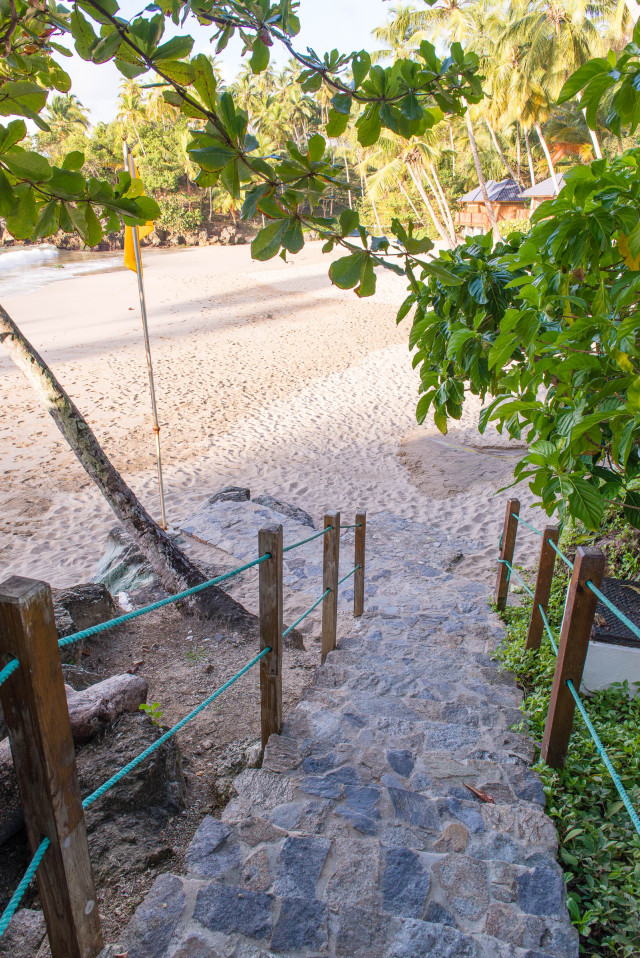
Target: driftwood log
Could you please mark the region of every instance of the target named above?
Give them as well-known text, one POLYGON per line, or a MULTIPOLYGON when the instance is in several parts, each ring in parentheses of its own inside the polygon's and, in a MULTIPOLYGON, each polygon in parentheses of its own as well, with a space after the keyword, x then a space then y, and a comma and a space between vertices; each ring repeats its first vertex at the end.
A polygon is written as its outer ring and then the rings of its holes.
MULTIPOLYGON (((111 677, 82 691, 75 691, 66 685, 67 701, 74 741, 78 744, 85 743, 99 732, 109 727, 124 712, 137 712, 140 705, 146 701, 148 686, 146 680, 136 675, 124 674, 111 677)), ((2 798, 0 805, 0 846, 23 828, 24 820, 13 765, 9 739, 5 738, 0 743, 0 794, 2 798)))

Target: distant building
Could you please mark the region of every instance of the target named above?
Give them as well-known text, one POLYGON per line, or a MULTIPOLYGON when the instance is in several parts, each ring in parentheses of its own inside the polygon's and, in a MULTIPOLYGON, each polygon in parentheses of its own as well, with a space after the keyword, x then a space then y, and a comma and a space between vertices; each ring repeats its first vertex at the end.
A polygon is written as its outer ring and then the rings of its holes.
MULTIPOLYGON (((550 177, 522 192, 521 197, 531 198, 531 212, 543 202, 547 200, 552 199, 557 195, 552 179, 550 177)), ((558 192, 564 187, 564 174, 557 172, 556 179, 558 186, 558 192)))
MULTIPOLYGON (((512 179, 508 178, 498 182, 491 180, 486 182, 487 193, 497 220, 526 220, 529 214, 528 201, 524 197, 518 184, 512 179)), ((487 232, 490 228, 490 223, 485 209, 481 188, 477 187, 461 197, 458 201, 466 207, 456 214, 455 219, 456 226, 468 235, 473 235, 487 232)))

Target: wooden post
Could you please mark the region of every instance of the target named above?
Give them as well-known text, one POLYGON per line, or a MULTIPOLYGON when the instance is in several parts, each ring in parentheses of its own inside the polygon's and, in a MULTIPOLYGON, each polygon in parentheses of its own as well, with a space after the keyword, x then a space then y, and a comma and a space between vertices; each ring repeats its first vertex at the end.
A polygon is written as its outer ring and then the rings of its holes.
POLYGON ((366 511, 360 509, 356 514, 355 544, 354 565, 359 567, 354 575, 354 617, 359 617, 363 615, 364 607, 365 567, 366 535, 366 511))
POLYGON ((50 588, 46 583, 20 577, 11 577, 0 584, 0 661, 14 655, 21 665, 0 688, 0 692, 25 818, 30 848, 33 854, 45 836, 51 841, 38 870, 38 886, 53 958, 94 958, 102 949, 102 934, 77 773, 50 588))
POLYGON ((324 520, 324 528, 332 528, 331 532, 325 534, 324 539, 323 562, 323 591, 330 590, 323 600, 322 609, 322 631, 321 660, 323 664, 328 653, 336 648, 337 618, 340 531, 340 512, 326 514, 324 520))
MULTIPOLYGON (((499 558, 512 564, 514 552, 518 525, 517 517, 520 509, 520 502, 516 499, 508 499, 507 504, 499 558)), ((499 561, 496 583, 495 598, 495 604, 500 611, 505 609, 508 595, 510 573, 504 561, 499 561)))
POLYGON ((261 735, 263 749, 272 734, 280 734, 282 723, 282 645, 283 623, 283 525, 270 523, 259 531, 259 556, 270 554, 271 558, 259 566, 260 651, 270 646, 271 650, 260 662, 261 711, 261 735))
POLYGON ((563 766, 565 759, 574 718, 575 703, 566 681, 571 680, 576 690, 579 690, 598 598, 585 584, 590 579, 597 588, 601 585, 605 563, 605 556, 600 549, 578 547, 572 578, 569 587, 561 631, 558 656, 541 750, 541 756, 548 765, 557 769, 563 766))
POLYGON ((559 539, 559 528, 554 526, 546 526, 544 529, 532 610, 529 626, 526 645, 527 650, 538 650, 540 646, 544 628, 544 623, 539 607, 541 605, 546 615, 554 571, 556 554, 549 543, 552 542, 557 546, 559 539))

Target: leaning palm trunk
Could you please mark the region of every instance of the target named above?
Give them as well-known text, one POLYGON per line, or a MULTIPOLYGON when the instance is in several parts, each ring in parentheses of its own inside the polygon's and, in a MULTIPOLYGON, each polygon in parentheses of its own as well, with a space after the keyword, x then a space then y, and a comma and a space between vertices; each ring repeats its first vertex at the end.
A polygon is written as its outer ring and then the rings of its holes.
POLYGON ((531 149, 529 137, 528 128, 524 125, 524 134, 526 149, 532 187, 536 185, 532 154, 531 149))
POLYGON ((559 190, 558 183, 555 171, 548 146, 544 137, 539 123, 535 122, 535 128, 545 155, 556 195, 558 195, 559 190))
POLYGON ((480 161, 479 154, 469 110, 465 99, 462 98, 463 105, 467 107, 465 115, 467 128, 471 149, 480 189, 489 221, 497 236, 499 235, 499 231, 495 214, 491 203, 489 199, 485 180, 480 161))
POLYGON ((511 179, 516 181, 521 187, 520 176, 514 172, 506 156, 501 147, 496 134, 488 119, 485 118, 485 122, 497 152, 501 159, 511 179))
MULTIPOLYGON (((441 196, 437 188, 427 172, 426 168, 422 164, 422 174, 431 192, 435 197, 447 234, 450 247, 453 248, 456 244, 455 230, 450 216, 447 216, 448 208, 444 196, 441 196)), ((435 173, 435 169, 431 163, 431 170, 435 173)))
MULTIPOLYGON (((34 388, 82 466, 108 502, 127 533, 132 537, 155 571, 165 589, 170 592, 182 591, 206 582, 205 577, 176 546, 172 539, 154 522, 102 450, 91 428, 41 357, 23 335, 4 309, 0 305, 0 342, 4 343, 15 364, 24 374, 34 388)), ((192 601, 192 610, 234 627, 254 626, 255 618, 225 593, 211 586, 192 601)))
POLYGON ((400 190, 405 198, 418 219, 423 226, 427 226, 423 218, 418 211, 411 198, 409 194, 402 184, 402 182, 398 181, 398 185, 400 190))
POLYGON ((454 222, 449 204, 438 175, 435 165, 431 162, 430 164, 431 172, 437 191, 440 196, 445 212, 445 217, 449 227, 454 245, 457 245, 457 236, 454 222))
POLYGON ((407 163, 407 167, 418 192, 427 210, 436 229, 444 243, 450 247, 450 239, 447 234, 431 203, 422 183, 420 178, 416 173, 411 163, 407 163))

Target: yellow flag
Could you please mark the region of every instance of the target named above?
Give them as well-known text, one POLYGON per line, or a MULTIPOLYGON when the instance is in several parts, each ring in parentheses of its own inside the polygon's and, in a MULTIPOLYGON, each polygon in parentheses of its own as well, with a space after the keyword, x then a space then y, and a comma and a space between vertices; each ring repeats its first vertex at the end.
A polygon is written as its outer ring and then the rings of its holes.
MULTIPOLYGON (((125 226, 124 249, 124 267, 137 272, 134 244, 133 231, 136 230, 139 241, 153 231, 154 225, 151 220, 141 227, 133 227, 125 226)), ((130 158, 130 170, 132 177, 137 177, 137 172, 133 158, 130 158)))

